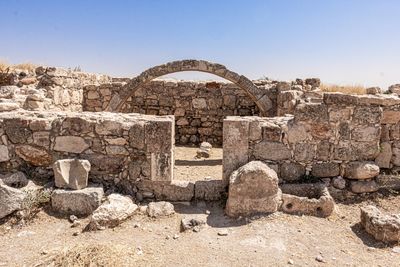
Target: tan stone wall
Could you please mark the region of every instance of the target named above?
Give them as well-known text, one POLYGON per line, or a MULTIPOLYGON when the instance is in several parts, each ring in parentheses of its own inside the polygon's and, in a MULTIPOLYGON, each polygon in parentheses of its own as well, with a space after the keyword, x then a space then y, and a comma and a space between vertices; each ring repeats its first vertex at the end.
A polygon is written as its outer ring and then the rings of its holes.
POLYGON ((92 113, 86 112, 74 113, 28 112, 20 112, 0 113, 0 131, 1 135, 0 150, 0 170, 3 172, 19 170, 25 171, 29 176, 52 177, 51 165, 58 159, 71 158, 87 159, 91 164, 90 179, 112 184, 134 193, 137 189, 137 184, 144 181, 153 182, 170 182, 173 176, 174 119, 170 116, 151 116, 136 114, 92 113))
POLYGON ((246 163, 253 160, 262 160, 278 172, 280 179, 287 182, 303 179, 308 176, 323 178, 342 176, 346 178, 348 167, 355 162, 369 162, 390 170, 400 170, 399 154, 400 142, 399 133, 400 123, 400 97, 382 95, 378 96, 366 95, 359 96, 345 95, 338 93, 326 93, 322 103, 303 103, 296 106, 294 115, 272 118, 250 117, 229 117, 224 120, 224 157, 223 162, 224 176, 227 180, 231 172, 246 163))

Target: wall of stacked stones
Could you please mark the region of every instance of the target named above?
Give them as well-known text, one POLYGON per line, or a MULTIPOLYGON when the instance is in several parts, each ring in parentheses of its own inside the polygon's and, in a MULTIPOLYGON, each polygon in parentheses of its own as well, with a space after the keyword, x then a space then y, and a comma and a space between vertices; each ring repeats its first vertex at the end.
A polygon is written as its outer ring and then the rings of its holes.
POLYGON ((325 93, 322 103, 303 103, 296 106, 294 115, 272 118, 250 117, 228 117, 224 122, 224 178, 228 179, 230 173, 247 162, 254 160, 261 160, 277 171, 282 182, 291 182, 314 177, 321 178, 330 178, 340 176, 347 178, 353 181, 370 179, 377 176, 376 166, 363 164, 372 163, 387 171, 395 171, 400 169, 399 154, 399 141, 400 99, 393 96, 374 96, 370 95, 354 96, 337 93, 325 93), (370 171, 371 176, 367 177, 360 174, 370 171))
POLYGON ((4 70, 0 72, 0 111, 8 111, 20 108, 37 111, 46 110, 73 111, 82 111, 83 93, 83 86, 90 84, 98 84, 110 82, 111 78, 105 75, 94 74, 79 72, 68 69, 49 67, 38 67, 33 70, 20 70, 16 69, 10 70, 4 70))
MULTIPOLYGON (((205 140, 215 145, 222 145, 222 129, 223 119, 227 116, 255 116, 260 115, 258 108, 246 93, 235 84, 222 82, 202 82, 159 80, 154 80, 136 91, 128 100, 122 110, 124 112, 131 112, 155 115, 175 115, 176 144, 197 144, 205 140)), ((275 116, 279 113, 293 113, 294 107, 303 93, 300 91, 312 86, 302 80, 290 83, 265 80, 253 81, 260 89, 264 90, 272 102, 272 108, 268 112, 267 116, 275 116)), ((85 86, 83 94, 83 110, 88 111, 103 111, 108 105, 112 95, 119 91, 125 83, 115 82, 96 86, 85 86)))
POLYGON ((87 159, 91 164, 90 179, 110 185, 118 186, 131 193, 135 193, 137 189, 137 184, 143 181, 156 182, 171 181, 173 174, 173 132, 174 118, 169 116, 152 116, 133 114, 92 113, 84 112, 76 113, 29 112, 16 112, 0 113, 0 168, 2 172, 20 170, 32 177, 44 178, 52 176, 52 164, 59 159, 70 158, 87 159))

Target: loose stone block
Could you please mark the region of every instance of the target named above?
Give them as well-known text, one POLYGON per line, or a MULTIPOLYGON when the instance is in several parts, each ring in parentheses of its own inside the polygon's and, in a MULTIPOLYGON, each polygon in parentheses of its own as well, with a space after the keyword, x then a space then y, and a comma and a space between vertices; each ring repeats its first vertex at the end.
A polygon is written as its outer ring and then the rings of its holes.
POLYGON ((19 189, 8 186, 0 179, 0 219, 12 213, 17 210, 21 210, 23 202, 27 195, 26 193, 19 189))
POLYGON ((388 215, 383 213, 375 207, 370 205, 369 206, 361 208, 361 214, 360 218, 361 220, 361 224, 364 228, 366 232, 370 234, 377 240, 387 242, 396 242, 400 241, 400 218, 395 215, 388 215))
POLYGON ((350 186, 351 191, 354 193, 370 193, 375 192, 379 190, 379 185, 374 181, 376 180, 370 180, 368 181, 351 181, 350 186))
POLYGON ((283 194, 282 195, 282 210, 287 213, 293 214, 304 215, 311 215, 321 217, 327 217, 331 215, 334 210, 335 203, 328 190, 323 184, 285 184, 281 186, 283 194))
POLYGON ((373 178, 378 175, 379 175, 380 168, 373 162, 350 162, 345 168, 345 177, 351 179, 361 179, 359 180, 365 179, 369 179, 373 178))
POLYGON ((51 198, 52 207, 54 211, 66 214, 77 215, 89 215, 96 209, 100 206, 102 198, 104 194, 103 187, 94 185, 90 185, 83 189, 77 190, 61 189, 57 189, 53 191, 51 198))
POLYGON ((259 161, 252 161, 241 167, 231 174, 229 184, 229 192, 226 207, 226 213, 230 216, 235 217, 243 215, 250 215, 256 213, 269 213, 277 211, 280 204, 280 190, 278 186, 278 177, 276 173, 265 164, 259 161))
POLYGON ((78 189, 82 189, 86 187, 88 183, 88 174, 90 170, 91 166, 89 160, 69 159, 62 160, 58 160, 53 164, 53 168, 55 180, 56 187, 63 188, 78 189))

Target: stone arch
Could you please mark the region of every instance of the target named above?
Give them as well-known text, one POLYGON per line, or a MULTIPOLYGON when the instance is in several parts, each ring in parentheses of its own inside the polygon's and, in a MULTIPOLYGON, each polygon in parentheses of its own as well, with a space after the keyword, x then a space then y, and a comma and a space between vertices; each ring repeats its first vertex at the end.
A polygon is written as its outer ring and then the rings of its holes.
POLYGON ((143 72, 138 76, 132 79, 123 87, 121 89, 119 93, 113 95, 108 106, 107 106, 106 111, 116 112, 120 110, 129 97, 133 95, 137 89, 138 89, 143 85, 158 77, 168 74, 186 71, 198 71, 213 74, 229 81, 235 84, 246 92, 249 97, 253 100, 260 110, 261 115, 265 116, 268 110, 272 108, 272 103, 270 99, 261 88, 259 88, 250 80, 246 77, 229 70, 223 65, 202 60, 181 60, 171 62, 153 67, 143 72))

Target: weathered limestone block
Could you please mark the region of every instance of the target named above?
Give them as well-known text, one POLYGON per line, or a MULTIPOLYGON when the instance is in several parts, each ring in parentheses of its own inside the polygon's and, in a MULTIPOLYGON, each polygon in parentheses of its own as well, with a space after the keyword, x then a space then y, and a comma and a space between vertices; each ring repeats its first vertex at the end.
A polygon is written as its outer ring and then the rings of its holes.
POLYGON ((311 215, 321 217, 327 217, 331 215, 334 210, 335 203, 328 190, 324 185, 318 184, 283 184, 281 187, 283 193, 282 196, 282 205, 281 207, 284 212, 292 214, 307 215, 311 215))
POLYGON ((226 184, 224 181, 220 180, 207 180, 203 181, 196 181, 195 184, 195 188, 194 186, 195 193, 194 197, 196 200, 215 201, 222 199, 226 194, 226 184))
POLYGON ((228 179, 232 172, 241 166, 248 162, 249 156, 249 121, 243 120, 233 117, 228 117, 224 119, 223 128, 223 152, 223 179, 228 185, 228 179))
POLYGON ((55 180, 56 187, 63 188, 68 188, 77 190, 82 189, 86 187, 88 183, 88 176, 91 166, 90 162, 88 160, 76 159, 64 159, 62 160, 58 160, 53 164, 53 168, 55 180))
POLYGON ((12 111, 20 108, 21 107, 17 104, 19 103, 9 102, 0 102, 0 112, 3 112, 12 111))
POLYGON ((19 210, 22 208, 24 199, 26 198, 26 193, 19 189, 8 186, 0 179, 0 219, 8 215, 17 210, 19 210))
POLYGON ((54 211, 66 214, 77 215, 89 215, 96 209, 100 206, 104 193, 102 186, 89 185, 88 187, 79 190, 59 189, 54 190, 51 197, 51 201, 52 207, 54 211))
POLYGON ((361 220, 361 224, 364 228, 366 232, 370 234, 377 240, 387 242, 396 242, 400 241, 400 219, 398 215, 388 215, 381 212, 380 210, 373 206, 369 205, 369 206, 361 208, 361 214, 360 218, 361 220))
POLYGON ((393 154, 392 161, 393 165, 398 166, 400 166, 400 142, 397 142, 393 144, 393 146, 392 150, 393 154))
POLYGON ((369 94, 374 95, 383 93, 382 92, 382 91, 380 87, 368 87, 370 88, 366 88, 366 93, 369 94))
POLYGON ((171 201, 191 201, 193 198, 195 193, 194 190, 195 187, 193 182, 185 181, 178 181, 180 180, 163 182, 148 181, 144 180, 137 184, 139 192, 152 192, 156 200, 171 201))
POLYGON ((339 164, 331 162, 324 162, 322 163, 315 163, 312 167, 312 169, 311 174, 316 177, 322 178, 333 177, 338 176, 340 173, 340 169, 339 164))
POLYGON ((376 181, 380 188, 382 188, 394 190, 400 190, 400 175, 389 175, 381 174, 376 177, 376 181))
POLYGON ((137 204, 134 204, 131 198, 127 196, 123 196, 115 193, 107 196, 107 201, 100 206, 94 211, 86 228, 89 230, 100 230, 106 227, 112 228, 117 226, 130 217, 131 217, 138 208, 137 204))
POLYGON ((257 159, 264 160, 276 160, 274 161, 281 160, 290 159, 292 155, 290 149, 284 144, 279 142, 261 141, 262 142, 258 143, 254 146, 253 156, 257 159))
POLYGON ((285 161, 280 167, 280 178, 286 181, 293 181, 301 179, 305 174, 306 172, 306 167, 298 163, 292 162, 286 163, 285 161))
POLYGON ((374 181, 376 180, 370 180, 366 181, 362 180, 363 181, 351 181, 350 186, 351 191, 354 193, 370 193, 375 192, 379 190, 379 185, 374 181))
POLYGON ((365 179, 369 179, 373 178, 378 175, 379 175, 380 168, 373 162, 350 162, 345 168, 345 177, 351 179, 361 179, 359 180, 365 179))
POLYGON ((198 109, 206 109, 207 107, 207 103, 205 98, 196 98, 192 100, 192 102, 193 108, 198 109))
POLYGON ((299 143, 295 144, 294 157, 296 161, 301 162, 308 162, 312 161, 315 157, 316 153, 316 145, 308 143, 306 143, 302 142, 304 143, 299 143))
POLYGON ((230 177, 228 198, 225 211, 230 216, 235 217, 243 215, 250 215, 256 213, 269 213, 277 211, 280 205, 280 190, 278 186, 278 177, 275 171, 270 168, 265 164, 259 161, 251 161, 232 173, 230 177))
POLYGON ((46 150, 40 147, 37 147, 29 145, 19 145, 21 146, 16 146, 15 151, 16 154, 21 158, 27 162, 35 166, 47 166, 51 164, 53 160, 53 159, 50 153, 46 150))
POLYGON ((0 145, 0 162, 10 161, 8 160, 10 160, 8 147, 4 145, 0 145))
POLYGON ((388 142, 382 142, 380 145, 380 151, 378 156, 376 157, 375 162, 380 168, 390 168, 392 156, 392 151, 391 144, 388 142))
POLYGON ((327 106, 323 104, 312 104, 309 103, 305 104, 301 104, 297 105, 295 110, 294 117, 296 121, 307 121, 312 123, 316 123, 321 122, 325 123, 329 120, 328 110, 327 106))
POLYGON ((400 122, 400 110, 385 110, 387 109, 383 110, 383 117, 381 123, 384 124, 395 124, 400 122))
POLYGON ((89 146, 85 140, 84 138, 77 136, 57 136, 55 140, 55 143, 54 150, 63 152, 76 153, 81 153, 86 150, 89 146))
POLYGON ((163 201, 159 201, 161 202, 150 202, 148 205, 147 210, 147 214, 151 217, 155 218, 164 216, 168 216, 174 214, 175 212, 174 207, 171 203, 163 201))
POLYGON ((363 126, 359 127, 354 127, 351 133, 352 140, 368 142, 369 141, 377 141, 380 139, 380 135, 381 131, 380 127, 370 126, 363 126))

